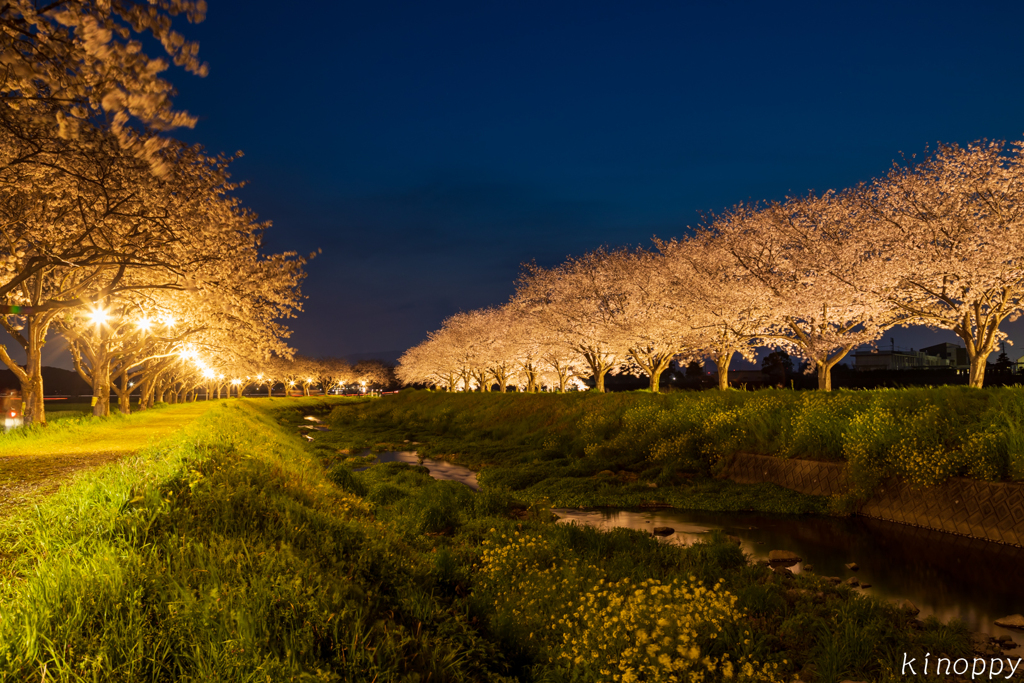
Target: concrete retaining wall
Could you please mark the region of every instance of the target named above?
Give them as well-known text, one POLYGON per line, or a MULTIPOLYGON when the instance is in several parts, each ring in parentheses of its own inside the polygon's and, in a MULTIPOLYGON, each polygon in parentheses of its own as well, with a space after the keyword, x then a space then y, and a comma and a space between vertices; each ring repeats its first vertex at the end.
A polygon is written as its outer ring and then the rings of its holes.
MULTIPOLYGON (((957 478, 942 485, 928 488, 916 488, 904 483, 885 485, 859 509, 859 514, 874 518, 986 540, 1024 547, 1024 484, 982 481, 957 478)), ((769 482, 807 494, 828 496, 846 494, 850 489, 845 463, 790 459, 741 453, 733 456, 722 475, 739 483, 754 483, 769 482)))

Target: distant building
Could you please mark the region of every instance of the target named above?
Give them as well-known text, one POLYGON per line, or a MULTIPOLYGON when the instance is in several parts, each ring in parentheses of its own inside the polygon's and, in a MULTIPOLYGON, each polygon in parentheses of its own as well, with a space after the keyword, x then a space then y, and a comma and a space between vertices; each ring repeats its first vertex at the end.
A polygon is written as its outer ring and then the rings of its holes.
POLYGON ((966 348, 957 345, 952 343, 942 343, 923 348, 922 347, 921 351, 928 354, 952 361, 953 365, 960 369, 969 368, 969 362, 966 348))
MULTIPOLYGON (((854 369, 859 371, 882 370, 906 370, 952 368, 958 367, 955 361, 957 347, 952 345, 941 344, 916 351, 912 349, 908 350, 896 348, 854 352, 854 369), (940 350, 953 358, 943 357, 932 351, 949 345, 953 348, 940 350)), ((964 353, 966 360, 966 350, 962 349, 964 353)))
POLYGON ((1014 374, 1024 374, 1024 354, 1011 364, 1011 369, 1014 374))

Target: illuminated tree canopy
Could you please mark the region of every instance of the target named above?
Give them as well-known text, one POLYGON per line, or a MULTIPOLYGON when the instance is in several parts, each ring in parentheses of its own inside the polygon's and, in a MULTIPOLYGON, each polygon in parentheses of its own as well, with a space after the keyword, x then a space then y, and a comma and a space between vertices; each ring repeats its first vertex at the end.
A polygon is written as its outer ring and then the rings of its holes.
POLYGON ((987 357, 1005 337, 1000 323, 1019 316, 1024 306, 1024 143, 980 142, 963 147, 947 144, 920 160, 896 166, 886 177, 848 190, 790 198, 780 202, 742 204, 711 218, 682 239, 655 240, 656 251, 599 249, 549 269, 527 264, 511 302, 502 308, 458 314, 401 358, 398 374, 404 383, 433 385, 452 390, 488 389, 494 381, 532 391, 544 386, 564 392, 567 378, 586 379, 600 392, 608 373, 629 372, 647 374, 653 391, 669 363, 707 357, 718 366, 719 388, 727 388, 729 362, 737 354, 752 360, 756 346, 770 346, 805 359, 821 390, 831 390, 831 371, 854 347, 874 343, 893 326, 921 324, 954 332, 965 342, 970 360, 970 386, 982 387, 987 357), (496 369, 519 366, 531 381, 515 383, 496 369))

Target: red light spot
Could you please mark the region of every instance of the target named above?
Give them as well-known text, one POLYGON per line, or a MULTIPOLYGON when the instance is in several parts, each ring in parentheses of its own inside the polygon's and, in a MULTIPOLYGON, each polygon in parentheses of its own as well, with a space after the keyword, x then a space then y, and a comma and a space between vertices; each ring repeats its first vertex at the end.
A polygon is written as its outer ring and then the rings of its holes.
POLYGON ((16 411, 11 411, 10 416, 13 418, 17 416, 17 415, 16 411))

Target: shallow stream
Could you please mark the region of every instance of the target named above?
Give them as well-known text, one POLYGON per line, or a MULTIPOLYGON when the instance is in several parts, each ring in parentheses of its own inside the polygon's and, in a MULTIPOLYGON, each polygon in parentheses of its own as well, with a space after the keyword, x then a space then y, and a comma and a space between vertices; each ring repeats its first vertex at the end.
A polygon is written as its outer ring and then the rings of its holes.
MULTIPOLYGON (((766 559, 771 550, 789 550, 800 556, 804 561, 791 568, 796 574, 805 571, 805 565, 812 565, 814 573, 822 576, 855 577, 870 588, 857 589, 885 600, 910 599, 920 610, 920 619, 933 615, 941 620, 960 619, 972 630, 996 636, 1008 635, 1024 647, 1024 633, 994 626, 995 619, 1024 611, 1024 549, 862 517, 838 518, 737 512, 729 513, 658 509, 654 510, 578 509, 554 509, 561 523, 578 523, 605 529, 620 527, 650 532, 655 526, 670 526, 676 531, 663 541, 683 545, 701 540, 716 529, 739 538, 742 550, 756 560, 766 559), (859 565, 858 572, 845 568, 850 562, 859 565)), ((435 479, 459 481, 477 490, 477 473, 462 466, 425 458, 421 460, 415 452, 387 452, 377 455, 380 462, 398 461, 424 465, 435 479)), ((1008 652, 1018 657, 1024 653, 1019 649, 1008 652)))
POLYGON ((421 465, 427 468, 433 478, 440 480, 448 480, 461 482, 474 490, 478 490, 479 486, 476 473, 468 468, 443 461, 422 458, 414 451, 389 451, 377 453, 377 462, 403 462, 415 465, 421 465))

